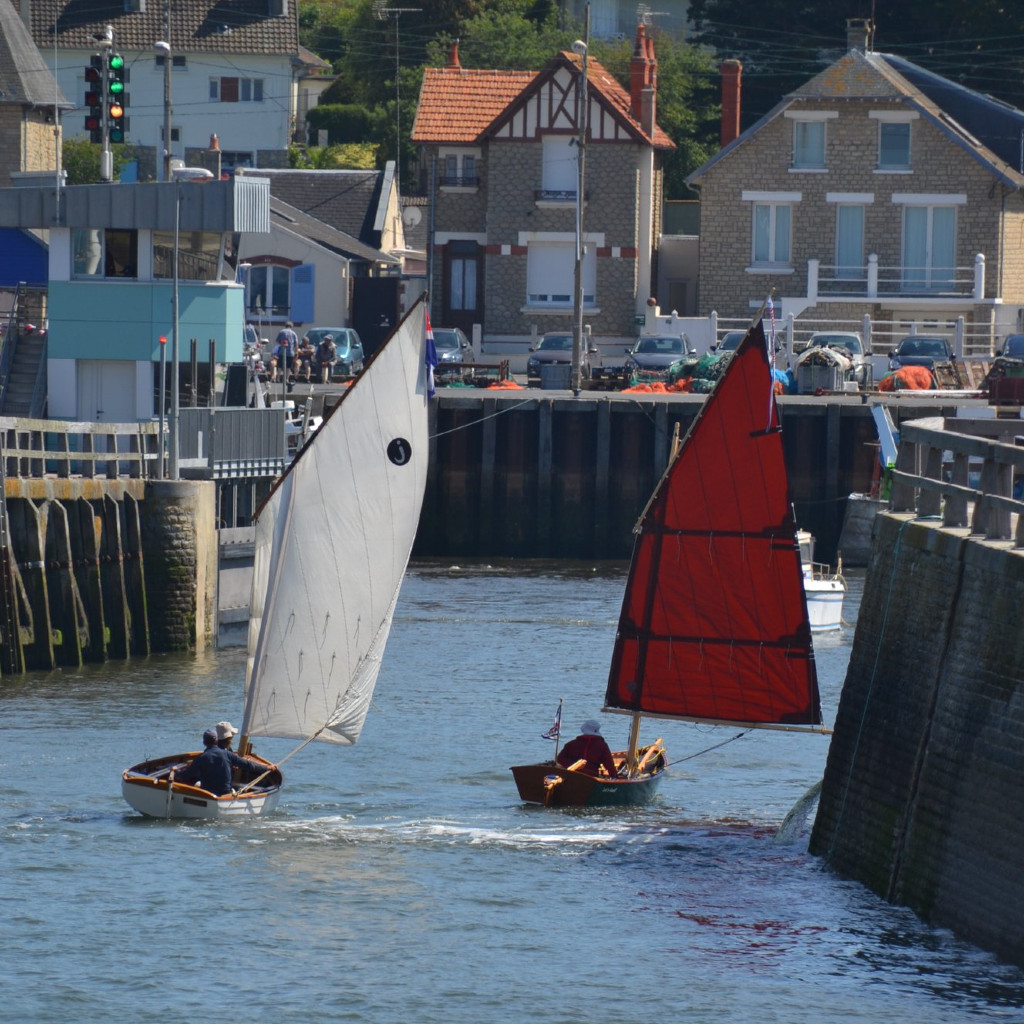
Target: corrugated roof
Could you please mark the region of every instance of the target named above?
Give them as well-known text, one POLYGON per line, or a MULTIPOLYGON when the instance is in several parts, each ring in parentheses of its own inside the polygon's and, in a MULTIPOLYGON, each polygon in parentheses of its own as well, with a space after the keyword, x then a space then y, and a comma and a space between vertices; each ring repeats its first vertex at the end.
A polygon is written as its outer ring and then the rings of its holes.
POLYGON ((51 73, 45 65, 28 31, 10 0, 0 0, 0 104, 51 108, 55 105, 65 109, 72 107, 58 87, 51 73))
MULTIPOLYGON (((287 14, 275 15, 273 11, 281 8, 281 0, 200 0, 171 0, 170 44, 174 53, 191 51, 298 55, 298 0, 287 0, 287 14)), ((163 0, 148 0, 146 12, 125 12, 125 0, 31 0, 31 33, 38 47, 47 49, 58 48, 90 49, 95 47, 95 36, 103 32, 106 25, 113 26, 115 47, 127 50, 149 50, 157 40, 166 40, 163 0)))

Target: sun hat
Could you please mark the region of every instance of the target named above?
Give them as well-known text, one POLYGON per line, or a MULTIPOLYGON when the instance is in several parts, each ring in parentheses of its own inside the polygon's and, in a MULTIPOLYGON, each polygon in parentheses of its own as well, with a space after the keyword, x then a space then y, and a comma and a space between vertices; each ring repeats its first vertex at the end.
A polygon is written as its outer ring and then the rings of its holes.
POLYGON ((592 719, 586 719, 581 726, 581 733, 588 735, 599 735, 601 727, 597 721, 592 719))
POLYGON ((218 740, 228 739, 237 734, 238 730, 233 727, 230 722, 222 721, 217 723, 216 728, 216 732, 218 740))

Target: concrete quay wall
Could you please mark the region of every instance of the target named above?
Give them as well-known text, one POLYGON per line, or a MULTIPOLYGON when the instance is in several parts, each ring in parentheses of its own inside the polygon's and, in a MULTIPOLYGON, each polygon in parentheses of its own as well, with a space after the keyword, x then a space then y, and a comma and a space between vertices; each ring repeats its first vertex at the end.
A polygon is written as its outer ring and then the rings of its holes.
MULTIPOLYGON (((704 402, 703 396, 585 392, 577 398, 564 391, 441 390, 431 405, 431 453, 427 492, 414 554, 423 557, 446 557, 627 559, 632 551, 632 529, 666 465, 674 426, 684 433, 704 402)), ((878 455, 876 431, 867 395, 784 396, 779 399, 788 472, 798 524, 816 535, 818 560, 834 563, 848 494, 869 491, 878 455)), ((885 401, 897 425, 910 417, 955 415, 958 405, 985 403, 930 392, 910 398, 871 396, 870 402, 885 401)))
POLYGON ((883 513, 876 518, 874 543, 810 847, 842 875, 858 880, 889 901, 911 907, 926 921, 1024 966, 1024 874, 1020 867, 1024 836, 1024 635, 1020 622, 1024 599, 1024 553, 1007 542, 991 542, 911 516, 883 513))

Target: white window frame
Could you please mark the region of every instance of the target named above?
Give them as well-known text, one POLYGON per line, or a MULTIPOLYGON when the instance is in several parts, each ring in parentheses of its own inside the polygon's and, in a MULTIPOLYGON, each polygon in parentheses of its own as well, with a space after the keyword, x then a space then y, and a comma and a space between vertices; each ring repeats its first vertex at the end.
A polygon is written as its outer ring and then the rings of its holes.
POLYGON ((575 137, 566 135, 544 135, 542 139, 542 161, 541 192, 547 202, 564 201, 575 203, 578 186, 578 163, 575 137))
MULTIPOLYGON (((541 309, 553 312, 572 313, 574 306, 576 237, 571 233, 541 232, 520 232, 519 244, 527 247, 526 299, 523 311, 541 309)), ((597 262, 597 249, 605 244, 603 232, 584 236, 584 250, 582 262, 583 307, 591 312, 596 312, 597 262)))
POLYGON ((234 75, 214 76, 209 78, 209 101, 214 102, 254 102, 261 103, 265 100, 264 79, 234 75), (222 101, 222 81, 226 78, 232 78, 238 80, 238 101, 222 101))
POLYGON ((869 111, 869 118, 878 122, 877 148, 877 155, 875 173, 912 174, 913 134, 912 123, 919 118, 918 112, 892 110, 869 111), (906 125, 907 132, 906 149, 906 161, 901 163, 889 162, 883 162, 883 135, 885 131, 885 126, 906 125))
POLYGON ((793 143, 792 158, 790 170, 794 172, 813 173, 821 173, 826 171, 827 121, 838 118, 838 111, 818 111, 786 110, 783 115, 793 122, 793 143), (814 141, 813 154, 807 143, 814 141), (812 133, 812 126, 816 129, 820 129, 820 134, 816 131, 812 133), (814 140, 813 135, 820 136, 814 140))
POLYGON ((743 200, 751 203, 751 261, 747 272, 793 272, 792 259, 795 210, 802 197, 801 192, 767 192, 745 191, 741 194, 743 200), (758 259, 758 239, 759 223, 767 215, 768 247, 767 258, 758 259), (780 213, 781 209, 787 211, 784 218, 780 213), (779 245, 784 236, 785 246, 779 245))
POLYGON ((478 175, 477 171, 482 154, 480 148, 442 148, 439 152, 440 167, 439 172, 441 181, 438 189, 445 192, 467 191, 474 192, 478 190, 478 175))
MULTIPOLYGON (((948 292, 955 288, 958 223, 957 206, 963 204, 947 201, 929 202, 910 201, 902 204, 901 225, 901 289, 912 292, 948 292), (925 212, 924 259, 921 265, 910 265, 908 251, 908 218, 911 210, 925 212), (948 262, 937 262, 939 255, 936 251, 936 216, 939 212, 951 214, 952 218, 951 239, 951 253, 948 262)), ((936 199, 941 197, 916 197, 936 199)))

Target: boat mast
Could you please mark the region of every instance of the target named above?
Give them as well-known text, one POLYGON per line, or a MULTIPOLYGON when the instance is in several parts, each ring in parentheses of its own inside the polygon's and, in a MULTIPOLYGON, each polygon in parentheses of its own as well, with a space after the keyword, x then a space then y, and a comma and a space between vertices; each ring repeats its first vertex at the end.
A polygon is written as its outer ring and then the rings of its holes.
MULTIPOLYGON (((642 715, 638 712, 631 712, 631 727, 626 762, 629 775, 635 773, 638 763, 639 734, 642 715)), ((678 455, 682 444, 680 433, 680 423, 676 420, 670 445, 670 452, 666 474, 678 455)))
POLYGON ((581 372, 583 337, 583 275, 582 268, 584 251, 582 223, 585 177, 585 158, 588 112, 587 62, 588 58, 590 23, 590 3, 585 7, 584 38, 573 42, 572 51, 581 57, 582 71, 578 86, 577 101, 577 118, 579 133, 577 139, 577 182, 575 212, 574 316, 573 321, 573 341, 571 371, 571 386, 574 396, 579 397, 581 390, 581 372))

